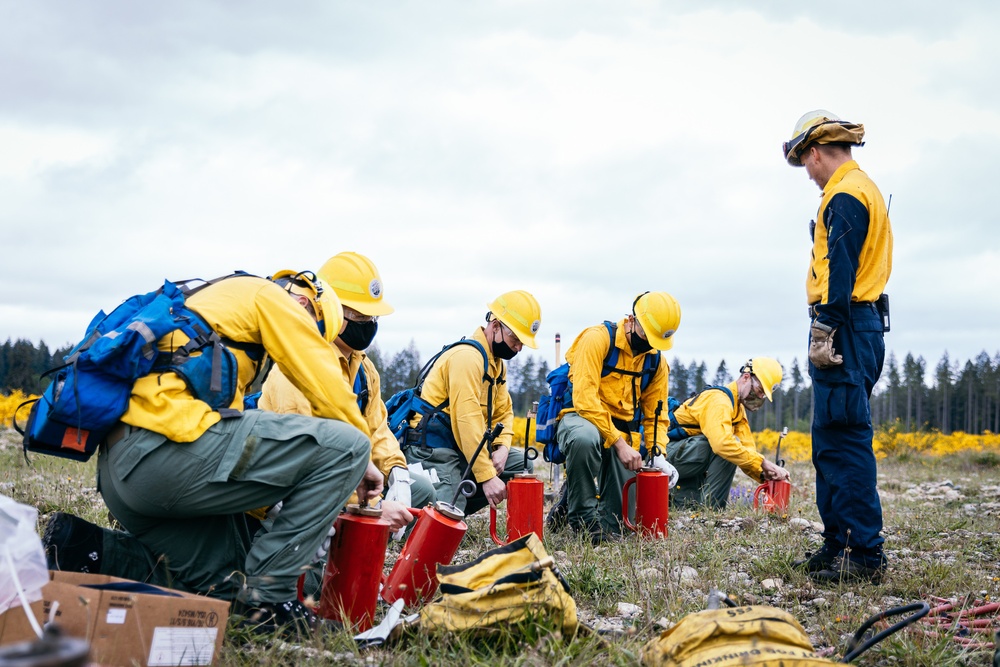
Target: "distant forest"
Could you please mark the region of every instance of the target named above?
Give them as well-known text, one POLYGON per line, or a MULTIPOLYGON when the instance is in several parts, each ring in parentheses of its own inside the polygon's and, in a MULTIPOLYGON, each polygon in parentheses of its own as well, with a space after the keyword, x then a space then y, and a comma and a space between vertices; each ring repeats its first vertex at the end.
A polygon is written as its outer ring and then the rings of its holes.
MULTIPOLYGON (((983 350, 975 359, 962 362, 951 359, 946 352, 930 372, 924 357, 907 354, 900 364, 895 354, 889 354, 872 402, 873 422, 877 427, 897 422, 902 431, 936 430, 947 434, 956 431, 971 433, 1000 432, 1000 352, 991 357, 983 350)), ((812 412, 812 390, 805 365, 794 358, 790 365, 784 364, 784 382, 774 394, 774 404, 765 402, 764 408, 750 417, 753 430, 788 428, 795 431, 808 431, 812 412)), ((0 394, 19 389, 28 394, 40 394, 49 382, 41 374, 60 363, 70 348, 50 351, 43 341, 37 346, 29 340, 7 340, 0 350, 0 394)), ((509 363, 507 385, 511 393, 516 414, 524 415, 531 403, 547 392, 546 377, 551 369, 547 362, 532 356, 518 356, 509 363)), ((409 347, 394 354, 383 354, 376 344, 367 351, 381 374, 383 399, 413 385, 423 364, 415 344, 412 340, 409 347)), ((729 369, 723 360, 712 373, 705 362, 684 363, 676 357, 671 360, 670 394, 680 399, 688 398, 707 385, 731 383, 739 368, 729 369)))

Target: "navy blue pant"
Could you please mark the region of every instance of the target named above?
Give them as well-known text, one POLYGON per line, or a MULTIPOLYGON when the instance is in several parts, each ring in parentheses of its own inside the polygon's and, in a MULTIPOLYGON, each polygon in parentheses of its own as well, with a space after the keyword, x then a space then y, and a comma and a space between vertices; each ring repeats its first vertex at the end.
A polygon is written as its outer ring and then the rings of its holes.
POLYGON ((834 337, 834 350, 843 356, 843 364, 829 369, 818 369, 810 363, 809 369, 812 380, 815 403, 812 426, 812 459, 816 472, 816 492, 818 509, 825 528, 823 536, 828 548, 837 552, 849 546, 853 558, 864 561, 882 561, 882 510, 876 486, 876 462, 872 447, 873 431, 870 407, 870 396, 882 370, 885 351, 881 320, 874 306, 865 304, 851 307, 851 321, 838 329, 834 337))

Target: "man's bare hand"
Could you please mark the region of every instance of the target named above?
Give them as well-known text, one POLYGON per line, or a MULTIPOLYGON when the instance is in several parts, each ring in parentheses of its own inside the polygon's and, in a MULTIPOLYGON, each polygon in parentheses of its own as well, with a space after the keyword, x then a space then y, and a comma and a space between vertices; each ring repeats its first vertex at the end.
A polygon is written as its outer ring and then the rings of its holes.
POLYGON ((371 501, 379 497, 383 489, 384 479, 383 475, 370 460, 363 476, 356 490, 359 499, 363 502, 371 501))
POLYGON ((616 455, 627 470, 632 471, 637 471, 642 467, 643 463, 641 455, 624 440, 624 439, 619 438, 613 445, 616 455))
POLYGON ((494 451, 491 457, 494 468, 496 472, 499 476, 504 470, 509 453, 509 449, 507 446, 499 445, 494 451))
POLYGON ((762 481, 787 481, 790 477, 789 472, 776 464, 765 459, 762 463, 761 478, 762 481))
POLYGON ((498 477, 494 477, 482 483, 482 488, 485 496, 489 503, 490 507, 495 508, 506 499, 507 493, 506 486, 502 480, 498 477))
POLYGON ((381 506, 383 519, 390 523, 390 532, 395 532, 405 527, 413 521, 413 515, 409 512, 409 508, 402 503, 389 500, 383 500, 381 506))

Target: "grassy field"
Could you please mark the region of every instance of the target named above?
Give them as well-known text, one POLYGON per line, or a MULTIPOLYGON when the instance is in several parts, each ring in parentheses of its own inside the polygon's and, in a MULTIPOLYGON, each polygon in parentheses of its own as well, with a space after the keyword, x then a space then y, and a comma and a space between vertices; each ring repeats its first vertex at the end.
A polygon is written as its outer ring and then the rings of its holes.
MULTIPOLYGON (((995 449, 968 449, 945 456, 931 456, 901 446, 880 462, 879 475, 890 569, 882 585, 817 587, 808 577, 791 569, 792 560, 819 543, 810 464, 806 461, 789 462, 794 490, 788 516, 766 515, 740 503, 721 511, 678 511, 671 513, 668 540, 648 541, 635 538, 596 549, 567 532, 546 535, 545 544, 569 582, 581 619, 606 634, 566 639, 542 626, 510 629, 487 638, 410 634, 389 649, 358 652, 346 632, 294 649, 247 644, 239 632, 231 628, 220 665, 306 664, 471 665, 638 664, 643 644, 686 615, 705 608, 708 591, 715 586, 742 604, 772 605, 792 613, 807 630, 815 647, 830 652, 832 660, 839 660, 849 638, 866 617, 880 610, 931 596, 992 601, 1000 599, 1000 456, 995 449)), ((66 510, 106 526, 106 511, 95 489, 94 466, 34 455, 31 466, 24 462, 16 432, 0 429, 0 492, 39 509, 41 530, 51 511, 66 510)), ((855 662, 862 665, 990 665, 992 651, 968 649, 948 636, 935 638, 908 630, 887 639, 855 662)), ((455 562, 469 561, 491 547, 487 514, 468 518, 470 528, 455 562)), ((750 491, 750 481, 737 472, 737 485, 750 491)), ((390 567, 400 547, 393 542, 386 564, 390 567)))

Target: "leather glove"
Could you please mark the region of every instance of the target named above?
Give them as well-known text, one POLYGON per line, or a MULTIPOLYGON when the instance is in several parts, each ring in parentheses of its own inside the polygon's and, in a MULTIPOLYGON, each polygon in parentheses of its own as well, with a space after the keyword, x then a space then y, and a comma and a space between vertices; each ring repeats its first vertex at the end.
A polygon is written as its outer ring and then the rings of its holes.
POLYGON ((811 327, 810 336, 809 359, 817 368, 826 369, 843 363, 843 355, 836 354, 833 347, 833 336, 836 330, 815 320, 811 327))
POLYGON ((652 467, 657 469, 668 475, 669 483, 668 488, 674 488, 679 480, 679 473, 675 467, 667 461, 663 455, 658 455, 652 458, 652 467))
MULTIPOLYGON (((410 487, 412 480, 407 469, 398 466, 392 468, 390 472, 388 481, 389 489, 386 494, 385 500, 396 501, 408 507, 411 507, 411 491, 410 487)), ((402 539, 405 531, 404 527, 392 535, 393 539, 398 540, 402 539)))

